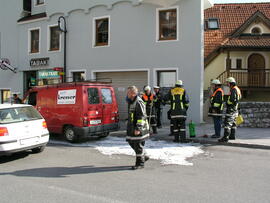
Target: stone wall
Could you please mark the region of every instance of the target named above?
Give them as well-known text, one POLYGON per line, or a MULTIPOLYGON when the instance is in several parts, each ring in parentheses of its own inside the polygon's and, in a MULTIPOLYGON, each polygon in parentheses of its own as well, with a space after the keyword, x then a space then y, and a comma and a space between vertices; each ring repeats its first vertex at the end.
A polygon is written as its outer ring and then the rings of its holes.
POLYGON ((270 128, 270 102, 241 102, 240 106, 241 110, 240 110, 242 115, 244 119, 244 123, 240 126, 247 127, 251 127, 256 128, 254 127, 261 128, 270 128))

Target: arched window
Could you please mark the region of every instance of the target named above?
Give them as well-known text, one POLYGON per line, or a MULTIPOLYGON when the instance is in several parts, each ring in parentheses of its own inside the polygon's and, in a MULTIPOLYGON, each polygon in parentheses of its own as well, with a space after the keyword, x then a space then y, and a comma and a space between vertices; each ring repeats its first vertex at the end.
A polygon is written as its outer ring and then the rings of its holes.
POLYGON ((257 35, 261 34, 262 32, 260 28, 258 27, 254 27, 253 29, 252 27, 251 33, 257 35))

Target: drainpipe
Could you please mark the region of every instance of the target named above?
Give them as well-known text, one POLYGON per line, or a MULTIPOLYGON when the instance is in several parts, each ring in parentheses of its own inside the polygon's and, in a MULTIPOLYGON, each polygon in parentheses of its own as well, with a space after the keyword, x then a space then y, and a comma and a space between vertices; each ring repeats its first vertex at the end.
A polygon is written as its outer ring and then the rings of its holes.
POLYGON ((58 27, 60 31, 64 33, 64 61, 63 74, 64 72, 63 78, 63 82, 66 82, 66 71, 67 73, 66 68, 66 38, 67 33, 66 20, 64 16, 60 16, 58 19, 58 27), (62 27, 61 25, 62 23, 62 27))

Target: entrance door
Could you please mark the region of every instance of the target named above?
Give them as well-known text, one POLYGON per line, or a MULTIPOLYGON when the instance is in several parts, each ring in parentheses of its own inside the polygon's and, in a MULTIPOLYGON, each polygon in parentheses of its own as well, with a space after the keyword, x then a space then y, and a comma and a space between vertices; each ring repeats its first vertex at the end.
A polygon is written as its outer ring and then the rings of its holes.
POLYGON ((265 85, 266 78, 265 75, 265 58, 260 54, 252 54, 248 59, 248 80, 249 86, 254 87, 264 87, 265 85))

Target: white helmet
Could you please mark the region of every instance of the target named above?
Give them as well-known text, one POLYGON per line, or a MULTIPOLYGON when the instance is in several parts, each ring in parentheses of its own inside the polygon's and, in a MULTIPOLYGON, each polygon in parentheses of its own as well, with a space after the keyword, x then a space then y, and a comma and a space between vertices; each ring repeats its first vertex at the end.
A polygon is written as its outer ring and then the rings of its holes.
POLYGON ((213 79, 215 80, 212 80, 211 84, 217 85, 221 85, 221 82, 217 79, 213 79))
POLYGON ((236 82, 235 78, 231 77, 230 77, 226 79, 227 82, 232 83, 236 83, 236 82))
POLYGON ((175 85, 179 86, 183 85, 183 84, 182 80, 177 80, 175 84, 175 85))
POLYGON ((159 86, 155 86, 152 88, 156 89, 160 89, 160 87, 159 86))
POLYGON ((144 89, 144 91, 151 91, 151 87, 149 86, 145 86, 144 89))

